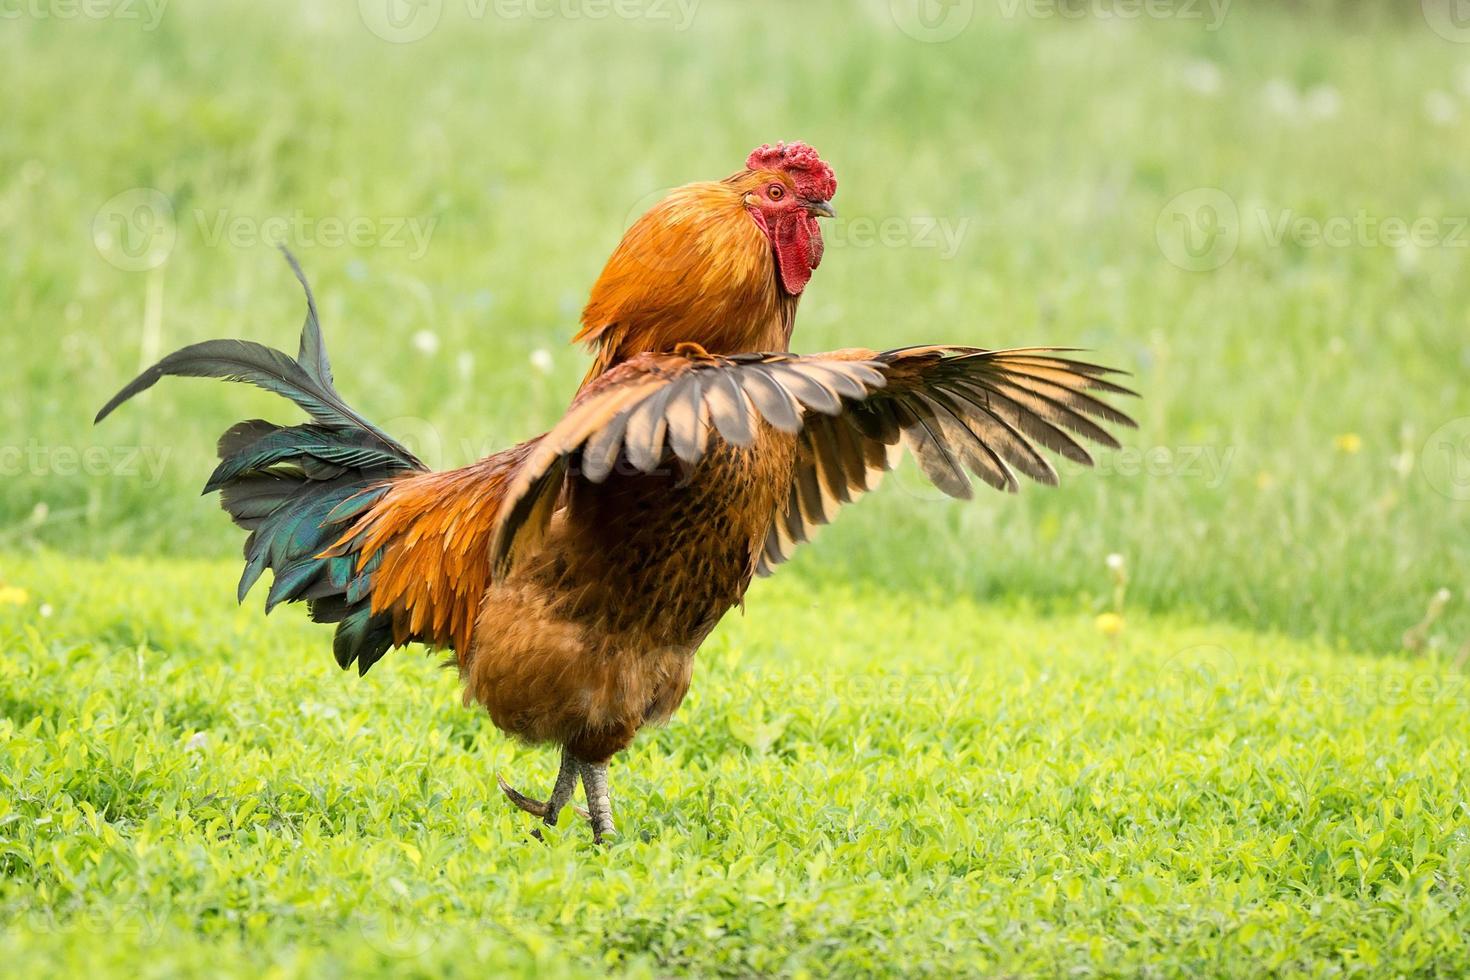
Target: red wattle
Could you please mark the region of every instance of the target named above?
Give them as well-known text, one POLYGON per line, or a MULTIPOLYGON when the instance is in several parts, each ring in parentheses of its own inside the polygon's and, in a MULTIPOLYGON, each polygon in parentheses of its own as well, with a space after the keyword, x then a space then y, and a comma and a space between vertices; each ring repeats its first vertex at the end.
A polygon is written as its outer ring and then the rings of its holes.
POLYGON ((778 268, 786 291, 792 295, 800 295, 811 277, 811 271, 820 261, 823 248, 820 232, 814 219, 804 213, 790 213, 780 219, 775 229, 774 242, 778 268))

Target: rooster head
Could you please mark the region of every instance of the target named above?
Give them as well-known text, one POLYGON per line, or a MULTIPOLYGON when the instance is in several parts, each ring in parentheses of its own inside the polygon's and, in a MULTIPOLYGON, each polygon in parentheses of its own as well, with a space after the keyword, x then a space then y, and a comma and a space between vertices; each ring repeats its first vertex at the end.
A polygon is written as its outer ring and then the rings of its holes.
POLYGON ((822 257, 824 245, 817 218, 836 216, 829 202, 836 192, 836 180, 832 169, 810 145, 799 142, 764 145, 751 152, 746 162, 746 172, 734 178, 741 191, 746 211, 770 242, 781 282, 786 292, 794 296, 801 294, 822 257))

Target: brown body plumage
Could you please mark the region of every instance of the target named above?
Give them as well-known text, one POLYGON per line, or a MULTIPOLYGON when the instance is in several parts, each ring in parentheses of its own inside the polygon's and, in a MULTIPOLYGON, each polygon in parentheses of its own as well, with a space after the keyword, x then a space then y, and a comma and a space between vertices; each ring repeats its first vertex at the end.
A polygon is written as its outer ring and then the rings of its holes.
MULTIPOLYGON (((373 595, 374 610, 393 613, 400 638, 431 630, 436 640, 457 649, 467 694, 486 707, 498 728, 528 741, 563 743, 585 762, 603 762, 629 744, 641 725, 667 720, 687 693, 695 650, 748 586, 782 488, 789 485, 796 438, 765 426, 755 444, 744 450, 720 445, 693 465, 669 465, 652 474, 616 471, 598 486, 569 482, 535 554, 492 583, 486 555, 505 478, 522 462, 534 440, 460 470, 404 477, 345 537, 363 555, 383 553, 373 595)), ((745 214, 744 193, 767 178, 747 170, 721 182, 696 183, 676 190, 631 226, 592 290, 577 340, 595 347, 595 360, 582 391, 594 395, 608 386, 600 380, 639 353, 671 350, 691 338, 707 353, 788 349, 798 299, 779 288, 766 236, 745 214)), ((613 383, 646 370, 639 364, 607 379, 613 383)))
POLYGON ((1035 443, 1080 462, 1091 461, 1074 436, 1116 445, 1096 420, 1132 424, 1089 391, 1125 393, 1098 367, 1041 349, 998 352, 951 347, 843 351, 803 357, 788 353, 799 296, 823 254, 816 216, 829 216, 835 179, 809 146, 761 147, 733 177, 678 189, 630 227, 593 289, 577 339, 593 347, 594 364, 566 415, 550 432, 463 469, 435 474, 335 400, 312 304, 299 365, 326 387, 298 398, 293 364, 264 381, 237 368, 234 349, 211 348, 208 363, 175 354, 123 391, 102 414, 165 374, 209 374, 253 381, 295 397, 321 424, 289 430, 254 422, 227 438, 216 480, 235 519, 252 532, 244 591, 265 566, 276 570, 271 602, 306 598, 316 618, 339 623, 337 659, 367 669, 387 646, 416 641, 455 650, 467 698, 484 705, 497 727, 523 740, 561 744, 564 764, 550 800, 541 804, 505 787, 514 802, 553 823, 581 776, 598 838, 612 829, 605 765, 644 725, 668 720, 688 691, 695 651, 759 573, 767 573, 843 505, 871 488, 905 445, 941 490, 968 497, 971 473, 1002 489, 1015 489, 1015 472, 1053 483, 1056 475, 1035 443))
MULTIPOLYGON (((670 465, 653 474, 617 472, 598 485, 570 483, 535 555, 492 584, 472 573, 447 581, 444 553, 465 554, 474 573, 489 573, 483 557, 494 523, 479 516, 526 450, 519 446, 459 472, 408 477, 362 520, 386 546, 374 607, 399 612, 409 634, 432 616, 434 592, 454 597, 446 604, 468 694, 485 706, 498 728, 529 741, 555 741, 589 762, 603 762, 627 746, 642 725, 667 720, 688 691, 694 652, 728 609, 740 601, 755 571, 755 560, 795 460, 795 437, 764 426, 755 444, 745 451, 723 446, 691 465, 670 465), (463 632, 471 606, 478 614, 472 636, 463 632), (473 546, 445 536, 450 527, 473 546)), ((637 355, 695 341, 707 354, 788 350, 798 299, 780 289, 766 236, 746 214, 744 195, 770 178, 745 170, 724 181, 692 184, 675 190, 630 227, 593 287, 576 340, 594 346, 594 362, 582 391, 597 393, 601 377, 637 355)))

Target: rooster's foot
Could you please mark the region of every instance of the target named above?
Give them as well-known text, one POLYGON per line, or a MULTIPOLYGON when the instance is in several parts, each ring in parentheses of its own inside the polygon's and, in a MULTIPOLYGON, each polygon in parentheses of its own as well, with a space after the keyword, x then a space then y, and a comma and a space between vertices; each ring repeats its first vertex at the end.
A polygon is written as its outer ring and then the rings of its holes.
MULTIPOLYGON (((562 810, 570 801, 575 792, 580 765, 567 751, 563 750, 561 766, 550 798, 545 802, 533 799, 517 791, 497 772, 496 777, 500 787, 510 801, 520 809, 542 819, 547 826, 555 826, 562 810)), ((585 819, 591 820, 589 812, 581 807, 573 806, 573 810, 585 819)))
POLYGON ((616 835, 611 806, 607 763, 594 764, 578 762, 578 765, 588 804, 595 842, 601 844, 608 835, 616 835))

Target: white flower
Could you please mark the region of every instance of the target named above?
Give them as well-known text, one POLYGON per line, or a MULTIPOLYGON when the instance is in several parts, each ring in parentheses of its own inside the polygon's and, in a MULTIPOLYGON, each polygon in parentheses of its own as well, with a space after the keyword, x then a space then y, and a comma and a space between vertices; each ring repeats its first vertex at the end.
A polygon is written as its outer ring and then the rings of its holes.
POLYGON ((1222 73, 1215 63, 1207 60, 1199 59, 1186 63, 1181 73, 1183 83, 1186 87, 1200 95, 1211 96, 1218 94, 1222 86, 1222 73))
POLYGON ((1410 274, 1418 269, 1420 262, 1420 249, 1411 242, 1401 242, 1396 245, 1394 252, 1397 267, 1402 274, 1410 274))
POLYGON ((439 350, 440 344, 439 336, 431 331, 427 330, 420 330, 414 334, 412 341, 413 345, 417 350, 426 355, 433 355, 439 350))
POLYGON ((1424 106, 1425 112, 1431 122, 1440 126, 1447 126, 1454 123, 1458 115, 1458 107, 1454 100, 1448 93, 1436 89, 1426 93, 1424 100, 1424 106))
POLYGON ((1119 553, 1111 553, 1105 559, 1106 565, 1110 570, 1117 571, 1123 569, 1125 565, 1125 557, 1119 553))
POLYGON ((1263 92, 1263 97, 1268 109, 1279 116, 1296 116, 1300 109, 1300 102, 1299 95, 1291 84, 1282 79, 1274 79, 1267 83, 1263 92))
POLYGON ((536 370, 544 374, 549 374, 553 370, 554 364, 553 357, 550 351, 544 348, 537 348, 531 352, 529 359, 531 366, 536 370))
POLYGON ((1342 100, 1339 92, 1334 86, 1324 84, 1315 86, 1306 93, 1304 103, 1304 108, 1307 115, 1314 119, 1329 119, 1337 116, 1341 108, 1342 100))
POLYGON ((185 744, 184 748, 186 752, 201 751, 208 747, 209 737, 208 733, 202 731, 195 733, 189 737, 185 744))
POLYGON ((337 708, 333 706, 316 702, 304 701, 298 705, 298 709, 302 715, 312 718, 333 719, 337 718, 340 714, 337 708))

